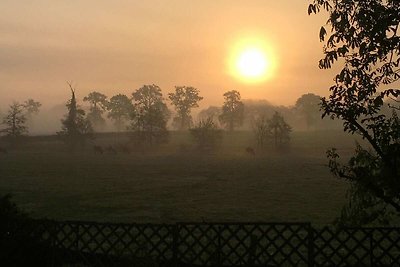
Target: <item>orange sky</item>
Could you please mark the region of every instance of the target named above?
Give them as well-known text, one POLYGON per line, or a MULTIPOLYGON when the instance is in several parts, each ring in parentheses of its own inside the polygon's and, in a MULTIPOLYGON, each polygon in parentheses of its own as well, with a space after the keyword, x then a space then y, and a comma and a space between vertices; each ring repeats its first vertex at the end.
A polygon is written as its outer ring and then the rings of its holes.
POLYGON ((240 91, 243 98, 262 98, 276 104, 292 105, 300 95, 309 92, 327 96, 335 72, 318 69, 318 61, 322 56, 322 46, 318 38, 319 29, 326 19, 326 14, 307 16, 308 0, 281 0, 277 1, 259 0, 205 0, 201 1, 179 0, 119 0, 109 1, 103 0, 65 1, 41 0, 29 1, 1 0, 0 5, 0 109, 4 111, 5 105, 14 100, 21 101, 29 97, 40 101, 48 106, 61 103, 68 99, 69 93, 66 81, 73 81, 76 86, 78 97, 82 98, 90 91, 97 90, 109 96, 119 93, 129 94, 142 85, 155 83, 161 87, 165 93, 172 91, 175 85, 189 85, 199 88, 204 98, 202 106, 222 104, 222 95, 225 91, 235 89, 240 91), (274 52, 277 65, 276 74, 268 81, 258 84, 247 84, 229 75, 226 62, 232 46, 244 38, 259 38, 265 40, 274 52))

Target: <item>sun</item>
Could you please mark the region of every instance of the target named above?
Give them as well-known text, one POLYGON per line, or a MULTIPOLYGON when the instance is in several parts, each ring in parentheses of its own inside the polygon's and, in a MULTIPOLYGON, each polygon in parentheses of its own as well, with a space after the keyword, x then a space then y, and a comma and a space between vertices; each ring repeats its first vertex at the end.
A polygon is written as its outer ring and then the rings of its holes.
POLYGON ((230 54, 228 62, 228 66, 230 75, 239 80, 246 83, 260 83, 270 79, 274 75, 275 65, 275 60, 273 56, 271 45, 268 45, 265 41, 250 39, 245 39, 237 43, 230 49, 230 54))
POLYGON ((264 53, 260 49, 254 48, 248 48, 239 55, 236 63, 236 67, 239 74, 246 78, 254 79, 263 77, 266 73, 268 68, 268 62, 266 57, 264 53))

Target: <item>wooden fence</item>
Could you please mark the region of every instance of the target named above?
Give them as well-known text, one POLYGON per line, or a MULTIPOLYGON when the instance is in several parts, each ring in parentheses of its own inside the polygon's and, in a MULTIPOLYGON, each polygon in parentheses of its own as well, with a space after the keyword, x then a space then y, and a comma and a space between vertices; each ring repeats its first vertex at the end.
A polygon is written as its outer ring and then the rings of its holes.
POLYGON ((29 247, 30 251, 37 249, 33 257, 41 257, 43 266, 66 266, 62 264, 80 263, 84 266, 284 266, 400 266, 400 228, 350 228, 337 230, 331 227, 315 228, 309 223, 187 223, 165 224, 117 224, 73 221, 62 222, 48 221, 35 221, 12 228, 8 233, 9 246, 1 248, 0 263, 6 259, 17 259, 26 253, 27 242, 37 245, 29 247))

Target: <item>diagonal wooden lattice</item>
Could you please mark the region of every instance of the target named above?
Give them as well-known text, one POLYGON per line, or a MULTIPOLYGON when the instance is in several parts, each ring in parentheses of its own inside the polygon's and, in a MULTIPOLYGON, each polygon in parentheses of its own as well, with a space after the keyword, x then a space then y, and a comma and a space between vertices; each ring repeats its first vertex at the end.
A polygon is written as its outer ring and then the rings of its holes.
POLYGON ((371 245, 373 249, 373 266, 400 266, 400 228, 376 228, 375 229, 371 229, 372 235, 371 245))
POLYGON ((40 224, 41 228, 40 236, 44 240, 50 240, 52 245, 57 248, 59 253, 64 257, 77 259, 79 261, 97 266, 109 266, 116 262, 123 260, 153 259, 156 261, 167 261, 172 259, 172 252, 173 242, 172 229, 175 225, 157 224, 116 224, 85 222, 55 222, 47 221, 40 224))
POLYGON ((314 238, 313 242, 314 246, 314 261, 317 266, 323 266, 327 265, 332 266, 370 266, 371 262, 371 233, 370 229, 347 229, 337 230, 333 228, 326 227, 322 229, 314 231, 314 238))
POLYGON ((241 266, 245 265, 270 266, 298 266, 305 265, 308 261, 308 240, 309 224, 258 224, 236 223, 234 224, 179 224, 179 242, 178 257, 181 262, 206 266, 241 266))
POLYGON ((141 266, 261 266, 400 266, 400 228, 357 228, 337 229, 330 227, 315 229, 308 223, 188 223, 166 224, 117 224, 71 221, 63 222, 35 220, 37 221, 22 221, 9 227, 3 242, 8 242, 0 252, 0 259, 11 259, 25 254, 24 250, 39 247, 48 254, 39 254, 52 266, 60 266, 79 263, 89 266, 129 266, 141 262, 141 266))
POLYGON ((108 255, 119 256, 129 255, 136 257, 150 257, 162 260, 168 259, 172 257, 172 226, 163 224, 116 224, 94 223, 80 223, 76 225, 77 236, 79 237, 77 250, 89 253, 99 253, 108 255))

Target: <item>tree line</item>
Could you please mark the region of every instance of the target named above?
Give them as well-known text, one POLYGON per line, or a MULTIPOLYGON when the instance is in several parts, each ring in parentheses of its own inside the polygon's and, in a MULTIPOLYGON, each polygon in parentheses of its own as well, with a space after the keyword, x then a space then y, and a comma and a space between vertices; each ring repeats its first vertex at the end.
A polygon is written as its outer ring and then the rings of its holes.
MULTIPOLYGON (((122 94, 118 94, 110 98, 100 92, 94 91, 85 96, 83 100, 90 103, 90 108, 87 116, 79 106, 76 101, 74 88, 69 84, 71 92, 71 98, 67 105, 68 113, 62 121, 62 130, 58 133, 72 148, 78 145, 82 145, 86 140, 91 138, 95 128, 105 126, 104 112, 108 112, 107 116, 113 121, 118 131, 125 130, 130 131, 131 141, 136 145, 155 145, 167 142, 169 133, 166 125, 172 113, 168 108, 160 87, 154 84, 150 85, 145 85, 133 92, 130 97, 122 94)), ((194 125, 192 114, 193 108, 199 107, 199 102, 203 99, 198 89, 190 86, 176 86, 174 92, 168 94, 168 98, 175 111, 175 115, 172 119, 172 125, 174 129, 183 131, 188 129, 200 149, 214 149, 221 139, 222 129, 217 126, 212 116, 202 119, 194 125)), ((230 132, 241 126, 243 122, 244 106, 239 91, 233 90, 223 94, 224 100, 218 119, 223 128, 230 132)), ((276 114, 281 120, 272 119, 268 124, 269 133, 268 137, 274 137, 276 147, 286 142, 291 128, 277 112, 276 114)))
MULTIPOLYGON (((75 89, 72 84, 68 83, 71 96, 66 105, 67 113, 61 120, 62 125, 61 130, 56 133, 72 148, 83 145, 86 141, 93 138, 93 133, 102 129, 106 123, 106 118, 111 120, 118 132, 128 130, 131 134, 131 141, 137 144, 156 145, 168 141, 168 134, 167 123, 171 120, 171 126, 176 130, 184 131, 188 130, 197 144, 202 147, 213 147, 219 141, 223 129, 231 132, 242 126, 245 118, 245 105, 239 92, 235 90, 228 91, 223 94, 224 100, 222 107, 210 107, 200 112, 200 120, 195 124, 192 114, 193 109, 198 107, 203 98, 200 94, 200 90, 191 86, 176 86, 175 91, 164 97, 161 88, 155 84, 145 85, 132 92, 130 96, 123 94, 117 94, 109 98, 101 92, 93 91, 84 97, 83 101, 89 104, 89 110, 85 111, 78 102, 75 89), (167 106, 167 100, 174 109, 173 113, 167 106)), ((262 148, 268 140, 273 140, 277 147, 286 144, 289 140, 289 135, 292 129, 285 120, 282 115, 277 112, 270 118, 259 112, 253 112, 252 126, 258 145, 262 148)), ((16 140, 28 133, 27 121, 40 110, 41 103, 30 98, 22 104, 15 102, 11 104, 2 122, 3 128, 0 132, 10 140, 16 140)), ((311 125, 318 112, 319 95, 307 94, 297 100, 296 107, 304 113, 311 125)))
MULTIPOLYGON (((161 88, 156 84, 144 85, 129 95, 119 94, 109 97, 99 91, 93 91, 83 97, 83 102, 88 103, 89 107, 87 111, 82 108, 75 96, 75 89, 72 84, 68 83, 71 96, 66 105, 68 112, 61 120, 62 125, 61 130, 56 133, 69 147, 74 148, 84 145, 88 140, 93 139, 94 133, 103 130, 107 119, 111 120, 117 131, 129 131, 131 138, 131 142, 136 145, 155 145, 164 143, 168 141, 169 133, 167 125, 169 121, 173 129, 181 131, 189 131, 195 142, 203 149, 209 149, 217 146, 222 137, 222 131, 232 132, 243 126, 245 121, 253 132, 256 145, 262 150, 271 143, 278 148, 285 147, 290 141, 290 135, 293 129, 284 116, 294 113, 299 114, 305 122, 308 129, 313 129, 322 116, 320 109, 321 97, 311 93, 305 94, 298 98, 293 108, 287 108, 290 114, 282 108, 271 105, 264 100, 254 101, 242 100, 240 92, 234 90, 228 91, 223 94, 224 101, 221 107, 211 106, 202 110, 198 115, 199 121, 195 124, 192 113, 194 108, 198 108, 200 103, 203 99, 198 88, 190 86, 176 86, 175 91, 164 97, 161 88), (168 100, 174 111, 170 110, 167 106, 168 100)), ((2 120, 3 127, 0 133, 13 143, 19 138, 29 133, 27 124, 40 109, 41 103, 30 98, 23 103, 13 102, 2 120)))
MULTIPOLYGON (((110 119, 118 132, 125 131, 130 132, 131 142, 137 146, 158 145, 168 141, 169 133, 167 125, 170 121, 173 129, 181 131, 189 131, 198 147, 205 150, 215 148, 220 142, 222 138, 222 131, 232 132, 243 126, 245 121, 253 132, 255 142, 259 149, 265 149, 271 142, 277 149, 288 145, 293 128, 288 122, 285 117, 288 113, 280 107, 273 106, 262 100, 256 101, 242 100, 240 92, 234 90, 228 91, 223 94, 224 101, 221 107, 211 106, 200 111, 198 123, 194 123, 192 112, 194 108, 198 108, 203 98, 200 94, 200 90, 191 86, 176 86, 175 91, 164 97, 161 88, 156 84, 144 85, 129 95, 117 94, 109 98, 103 93, 96 91, 91 92, 83 98, 83 102, 88 103, 89 107, 87 112, 79 105, 75 95, 75 89, 72 84, 68 83, 71 96, 66 105, 68 112, 61 120, 62 126, 57 135, 72 149, 83 145, 89 140, 93 139, 94 133, 105 128, 106 119, 110 119), (170 110, 167 105, 168 100, 174 111, 170 110)), ((30 121, 34 115, 38 113, 41 106, 40 102, 30 99, 22 103, 14 102, 10 107, 2 122, 5 127, 0 132, 13 143, 19 138, 28 133, 28 127, 26 123, 30 121)), ((301 118, 305 121, 308 129, 313 129, 322 116, 320 106, 322 97, 311 93, 307 93, 298 98, 294 107, 287 109, 292 113, 300 114, 301 118)))

